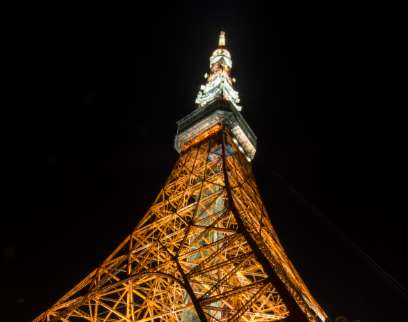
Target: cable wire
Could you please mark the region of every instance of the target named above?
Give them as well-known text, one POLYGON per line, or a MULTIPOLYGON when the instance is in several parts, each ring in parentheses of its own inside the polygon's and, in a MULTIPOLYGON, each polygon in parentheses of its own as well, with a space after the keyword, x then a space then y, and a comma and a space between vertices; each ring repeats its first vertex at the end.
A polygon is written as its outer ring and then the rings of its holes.
POLYGON ((277 172, 273 171, 272 170, 272 174, 277 177, 287 186, 288 190, 298 198, 303 204, 311 209, 313 215, 324 222, 328 226, 344 241, 362 257, 369 265, 373 267, 375 271, 381 275, 384 279, 389 281, 394 287, 403 297, 408 302, 408 292, 406 288, 394 278, 391 274, 386 271, 369 255, 362 249, 349 237, 335 224, 320 210, 313 204, 309 201, 277 172))

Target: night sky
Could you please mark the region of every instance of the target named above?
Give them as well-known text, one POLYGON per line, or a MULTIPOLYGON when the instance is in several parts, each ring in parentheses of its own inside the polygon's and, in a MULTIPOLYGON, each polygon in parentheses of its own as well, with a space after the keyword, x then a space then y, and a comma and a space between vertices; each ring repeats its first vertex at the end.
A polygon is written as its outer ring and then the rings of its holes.
POLYGON ((164 7, 159 2, 137 3, 131 7, 98 4, 90 7, 68 5, 20 7, 4 11, 7 27, 3 29, 2 159, 3 197, 1 223, 1 321, 28 321, 44 310, 100 263, 133 228, 155 198, 177 158, 173 145, 177 120, 191 112, 221 28, 227 32, 227 46, 232 54, 237 89, 240 93, 244 116, 258 137, 258 150, 253 165, 258 184, 272 221, 289 255, 314 296, 331 317, 342 315, 367 322, 405 322, 408 297, 400 287, 407 288, 407 191, 408 179, 406 150, 407 146, 405 81, 400 79, 405 38, 401 8, 339 2, 289 3, 250 1, 179 1, 178 5, 164 7))

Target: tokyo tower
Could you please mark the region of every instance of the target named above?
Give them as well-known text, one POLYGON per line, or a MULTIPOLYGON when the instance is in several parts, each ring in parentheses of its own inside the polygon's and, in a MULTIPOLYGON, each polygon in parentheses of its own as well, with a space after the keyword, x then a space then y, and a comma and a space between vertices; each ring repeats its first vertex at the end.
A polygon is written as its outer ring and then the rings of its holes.
POLYGON ((211 55, 209 72, 205 74, 206 82, 200 89, 196 101, 196 108, 188 115, 177 122, 178 128, 174 146, 180 156, 156 199, 133 231, 113 252, 107 259, 48 309, 32 321, 90 321, 94 322, 113 321, 290 321, 327 321, 327 315, 312 296, 286 254, 271 223, 260 196, 251 168, 251 162, 256 152, 256 137, 242 115, 238 92, 234 88, 235 78, 231 76, 232 62, 230 53, 226 48, 225 32, 221 32, 216 50, 211 55))

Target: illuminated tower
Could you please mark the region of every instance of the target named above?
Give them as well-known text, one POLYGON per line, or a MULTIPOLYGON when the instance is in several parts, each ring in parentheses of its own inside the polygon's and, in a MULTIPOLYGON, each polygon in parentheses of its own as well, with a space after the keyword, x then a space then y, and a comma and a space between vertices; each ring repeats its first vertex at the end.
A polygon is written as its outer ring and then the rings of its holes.
POLYGON ((218 47, 210 58, 210 71, 205 75, 206 84, 201 86, 196 100, 197 108, 178 122, 178 129, 175 141, 175 147, 180 156, 163 187, 152 205, 133 231, 104 262, 45 312, 38 317, 34 321, 275 321, 326 321, 327 316, 311 295, 287 256, 270 222, 256 185, 250 163, 256 153, 256 136, 240 113, 241 109, 238 92, 232 87, 235 79, 231 77, 232 62, 230 53, 226 48, 225 32, 221 32, 218 47))

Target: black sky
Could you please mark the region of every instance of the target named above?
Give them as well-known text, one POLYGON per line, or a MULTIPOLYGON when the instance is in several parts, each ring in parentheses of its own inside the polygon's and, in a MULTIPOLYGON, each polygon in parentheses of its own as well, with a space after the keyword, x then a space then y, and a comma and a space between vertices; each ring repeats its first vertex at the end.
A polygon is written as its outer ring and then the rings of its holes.
POLYGON ((208 66, 208 58, 215 47, 220 27, 225 29, 245 118, 258 136, 258 152, 253 164, 258 183, 272 220, 291 258, 314 295, 332 317, 342 314, 366 322, 405 322, 407 298, 364 254, 368 256, 406 288, 408 284, 406 240, 407 209, 406 102, 402 67, 404 42, 403 21, 398 7, 348 3, 264 3, 260 1, 191 1, 165 7, 158 2, 128 6, 39 6, 12 8, 7 12, 3 43, 3 171, 4 198, 1 221, 2 306, 6 307, 4 321, 28 321, 52 303, 102 261, 133 228, 155 197, 177 158, 173 145, 177 120, 192 111, 194 99, 208 66))

